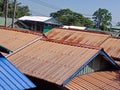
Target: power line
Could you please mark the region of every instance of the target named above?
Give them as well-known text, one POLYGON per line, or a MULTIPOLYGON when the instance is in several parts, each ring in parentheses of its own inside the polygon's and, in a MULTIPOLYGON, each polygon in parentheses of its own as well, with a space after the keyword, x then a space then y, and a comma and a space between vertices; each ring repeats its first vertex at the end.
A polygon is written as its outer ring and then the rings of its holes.
POLYGON ((39 0, 36 1, 34 0, 35 1, 29 0, 30 1, 37 4, 47 7, 52 9, 57 10, 62 9, 56 6, 43 1, 39 0))

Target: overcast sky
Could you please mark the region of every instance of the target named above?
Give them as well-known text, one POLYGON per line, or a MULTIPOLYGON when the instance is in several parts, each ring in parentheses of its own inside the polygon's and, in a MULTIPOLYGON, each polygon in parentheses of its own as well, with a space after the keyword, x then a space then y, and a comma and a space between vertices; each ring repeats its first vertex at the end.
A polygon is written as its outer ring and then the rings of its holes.
POLYGON ((120 21, 120 10, 119 12, 120 6, 120 0, 20 0, 18 1, 22 3, 22 5, 28 5, 31 13, 33 15, 37 15, 50 16, 48 15, 52 12, 55 12, 61 9, 65 9, 68 8, 75 12, 81 13, 82 14, 88 17, 91 17, 94 12, 100 8, 110 10, 108 11, 112 13, 112 23, 115 24, 120 21))

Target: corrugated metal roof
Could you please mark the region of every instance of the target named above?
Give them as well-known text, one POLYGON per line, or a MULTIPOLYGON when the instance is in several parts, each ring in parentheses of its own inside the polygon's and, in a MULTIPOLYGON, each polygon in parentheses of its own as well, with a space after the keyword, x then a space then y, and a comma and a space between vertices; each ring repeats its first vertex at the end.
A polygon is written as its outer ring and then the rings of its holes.
POLYGON ((116 58, 120 59, 120 39, 118 38, 112 38, 112 37, 108 39, 100 46, 103 47, 106 52, 112 57, 118 59, 116 58))
POLYGON ((64 29, 55 28, 53 29, 47 33, 46 34, 47 38, 49 39, 53 39, 58 40, 62 42, 66 42, 65 41, 78 44, 80 43, 94 46, 100 46, 107 38, 111 36, 112 35, 107 34, 103 34, 95 32, 97 33, 94 32, 84 31, 69 30, 65 29, 64 29))
MULTIPOLYGON (((12 62, 23 72, 28 75, 41 79, 46 80, 50 82, 55 83, 59 85, 65 84, 71 80, 74 76, 78 74, 81 69, 86 66, 86 64, 90 62, 89 60, 93 60, 96 56, 102 52, 102 51, 96 49, 80 47, 73 46, 56 43, 51 42, 47 41, 43 41, 42 40, 35 42, 29 46, 11 56, 8 57, 11 61, 12 62)), ((113 61, 109 61, 118 68, 117 67, 113 61)), ((109 58, 110 59, 108 56, 107 59, 109 58)), ((105 54, 104 56, 106 57, 105 54)))
POLYGON ((10 28, 6 28, 0 27, 0 44, 10 49, 11 50, 15 50, 29 42, 39 37, 38 35, 34 35, 34 32, 33 34, 29 34, 33 32, 22 30, 22 31, 15 29, 10 28))
POLYGON ((14 66, 3 56, 2 55, 1 53, 0 56, 0 90, 21 90, 26 89, 35 88, 35 85, 24 75, 14 66))
POLYGON ((119 72, 115 71, 103 71, 99 72, 91 73, 85 75, 73 78, 65 87, 69 89, 70 90, 118 90, 120 89, 120 85, 119 72))
POLYGON ((13 55, 9 57, 8 57, 11 61, 12 62, 22 71, 26 74, 32 76, 49 81, 60 85, 66 80, 73 74, 86 62, 96 53, 100 50, 97 50, 80 47, 78 47, 61 44, 51 42, 43 41, 38 41, 33 44, 20 51, 13 55))

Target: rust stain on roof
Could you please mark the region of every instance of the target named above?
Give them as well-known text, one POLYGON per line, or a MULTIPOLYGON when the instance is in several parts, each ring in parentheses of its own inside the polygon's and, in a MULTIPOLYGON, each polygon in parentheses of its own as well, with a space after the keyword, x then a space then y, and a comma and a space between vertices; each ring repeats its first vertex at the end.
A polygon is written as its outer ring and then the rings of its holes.
POLYGON ((98 49, 102 48, 112 57, 117 60, 120 60, 120 39, 118 38, 112 37, 110 34, 102 33, 95 31, 94 32, 81 30, 80 31, 76 30, 63 29, 59 28, 54 28, 54 29, 50 31, 47 33, 46 34, 47 40, 52 41, 59 43, 67 44, 77 46, 87 47, 89 48, 98 49))
POLYGON ((47 33, 46 34, 47 38, 50 39, 58 40, 62 42, 68 41, 67 42, 75 43, 79 44, 80 43, 89 45, 98 47, 99 46, 107 39, 112 35, 108 34, 104 34, 98 33, 93 32, 95 33, 87 31, 81 31, 69 30, 57 28, 54 28, 54 29, 50 31, 47 33), (56 33, 58 34, 55 34, 56 33))
POLYGON ((120 88, 120 80, 119 76, 120 78, 120 73, 117 71, 103 71, 99 72, 96 72, 80 76, 79 77, 77 76, 70 81, 66 86, 66 88, 68 88, 70 90, 80 90, 78 89, 85 90, 119 90, 120 88))
POLYGON ((68 45, 66 45, 52 42, 44 41, 41 40, 36 42, 22 50, 9 57, 8 57, 11 62, 15 65, 24 73, 28 75, 32 76, 45 80, 55 83, 59 85, 60 85, 74 73, 80 67, 91 58, 94 54, 98 52, 100 50, 85 48, 81 47, 77 47, 68 45))

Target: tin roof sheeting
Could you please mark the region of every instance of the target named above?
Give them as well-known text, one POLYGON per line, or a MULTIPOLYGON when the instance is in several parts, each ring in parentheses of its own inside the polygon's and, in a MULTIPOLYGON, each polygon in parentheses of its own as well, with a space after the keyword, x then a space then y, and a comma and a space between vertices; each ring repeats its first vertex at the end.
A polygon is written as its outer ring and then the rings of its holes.
POLYGON ((15 67, 4 57, 0 54, 0 90, 21 90, 26 89, 35 88, 35 85, 25 76, 15 67))
POLYGON ((102 72, 97 72, 91 73, 77 77, 73 78, 65 87, 69 89, 70 90, 81 90, 79 89, 84 90, 104 90, 102 89, 107 90, 119 90, 120 88, 120 87, 119 72, 117 71, 100 71, 102 72))
POLYGON ((38 37, 40 36, 36 35, 35 35, 27 33, 28 34, 24 33, 22 33, 26 31, 21 32, 23 31, 19 32, 21 31, 13 31, 11 27, 11 29, 9 28, 7 28, 3 29, 5 28, 0 28, 0 44, 10 49, 11 50, 15 50, 29 42, 37 38, 38 37))
POLYGON ((120 39, 118 38, 112 38, 112 37, 108 39, 100 46, 103 47, 106 52, 111 56, 114 58, 119 58, 120 60, 120 39))
POLYGON ((35 21, 44 22, 52 18, 52 17, 39 16, 24 16, 18 19, 19 20, 26 20, 35 21))
POLYGON ((73 74, 86 62, 96 53, 100 50, 89 49, 87 48, 78 47, 67 45, 61 44, 45 41, 38 41, 33 44, 20 51, 13 55, 9 57, 8 57, 14 64, 15 65, 23 72, 28 75, 32 76, 49 81, 57 84, 62 85, 62 83, 66 80, 73 74))
POLYGON ((100 46, 107 38, 111 36, 111 35, 108 34, 94 33, 87 31, 83 31, 71 30, 63 29, 55 28, 53 29, 47 33, 46 34, 47 38, 49 39, 53 39, 58 40, 62 42, 67 41, 68 42, 75 43, 79 44, 79 43, 95 46, 100 46))

